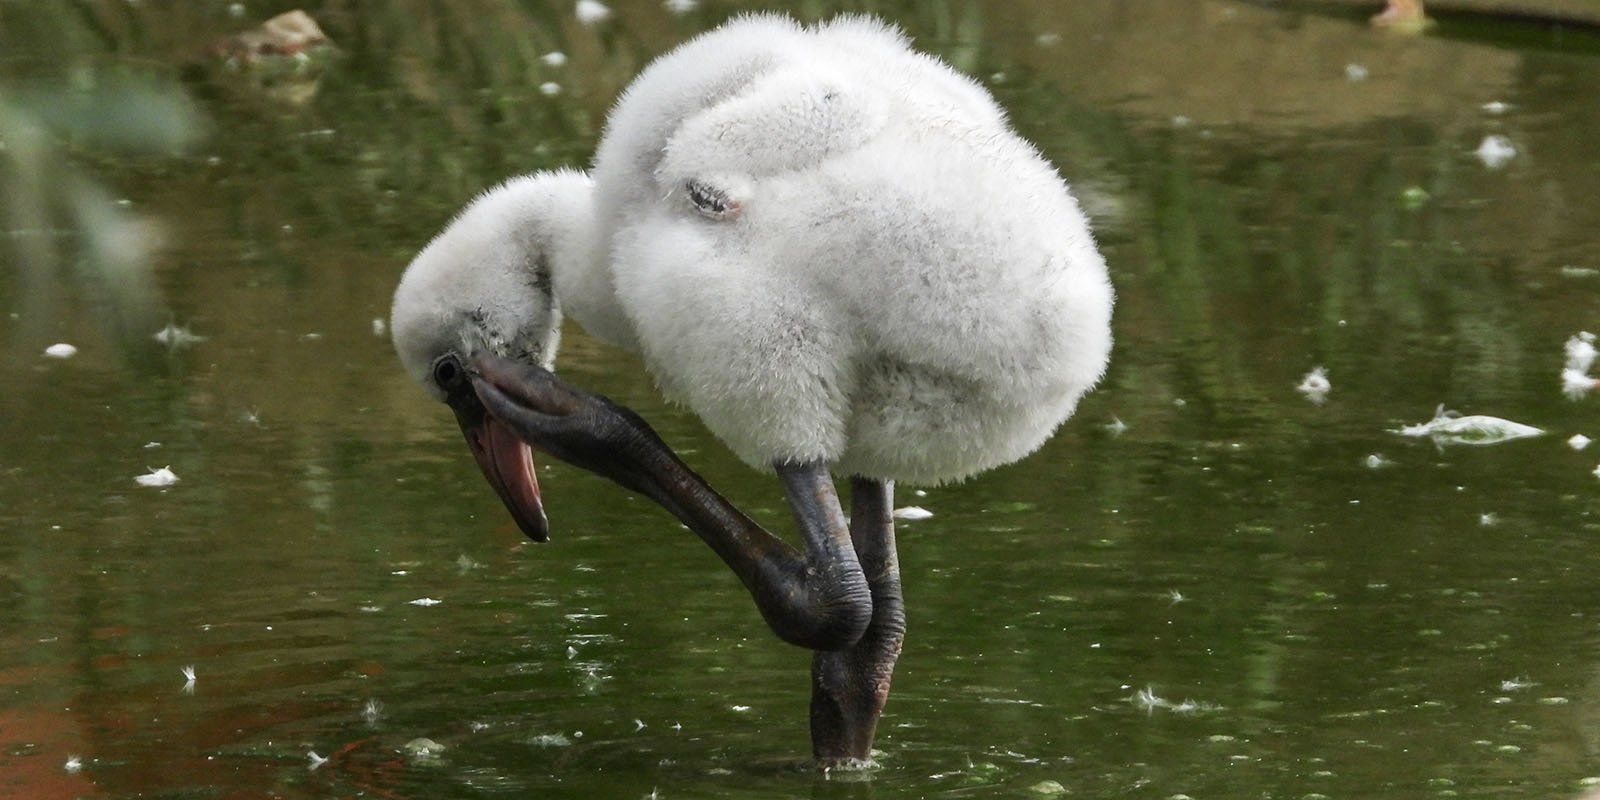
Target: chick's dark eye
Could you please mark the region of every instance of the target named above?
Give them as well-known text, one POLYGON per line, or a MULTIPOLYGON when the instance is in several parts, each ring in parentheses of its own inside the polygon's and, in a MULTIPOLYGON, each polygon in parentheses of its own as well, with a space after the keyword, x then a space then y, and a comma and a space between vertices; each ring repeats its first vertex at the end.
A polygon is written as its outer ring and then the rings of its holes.
POLYGON ((446 391, 450 391, 460 386, 464 379, 465 375, 463 368, 455 356, 447 355, 436 362, 433 371, 433 377, 437 385, 446 391))

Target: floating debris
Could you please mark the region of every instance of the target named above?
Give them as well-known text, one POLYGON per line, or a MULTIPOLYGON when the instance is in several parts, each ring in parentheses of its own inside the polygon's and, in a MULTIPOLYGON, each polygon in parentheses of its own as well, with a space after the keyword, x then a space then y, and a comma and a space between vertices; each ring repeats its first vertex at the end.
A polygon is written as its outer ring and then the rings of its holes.
POLYGON ((1481 513, 1479 516, 1479 525, 1485 527, 1491 527, 1497 525, 1499 520, 1497 515, 1491 512, 1489 513, 1481 513))
POLYGON ((70 774, 75 774, 81 771, 83 765, 79 756, 75 755, 69 755, 64 765, 64 770, 70 774))
POLYGON ((1566 368, 1580 372, 1587 373, 1600 353, 1595 347, 1596 335, 1587 331, 1580 331, 1568 339, 1564 345, 1565 363, 1566 368))
POLYGON ((324 765, 329 759, 320 755, 314 751, 308 751, 307 756, 309 760, 308 770, 314 771, 324 765))
MULTIPOLYGON (((339 52, 313 19, 303 11, 295 10, 271 18, 256 28, 217 40, 205 48, 206 52, 194 65, 221 87, 242 94, 266 97, 289 106, 300 106, 310 101, 317 93, 322 77, 339 52)), ((242 4, 234 3, 229 12, 238 18, 244 15, 242 4)))
POLYGON ((1581 331, 1568 339, 1564 345, 1565 365, 1561 375, 1562 391, 1570 400, 1577 400, 1600 385, 1598 381, 1587 374, 1599 354, 1595 346, 1595 335, 1587 331, 1581 331))
POLYGON ((1491 101, 1483 104, 1480 108, 1485 112, 1492 115, 1499 115, 1505 113, 1514 107, 1512 105, 1501 101, 1491 101))
POLYGON ((1051 780, 1043 780, 1029 787, 1029 791, 1035 795, 1046 796, 1054 796, 1068 793, 1068 790, 1059 781, 1051 780))
POLYGON ((608 20, 612 15, 612 10, 603 3, 596 0, 578 0, 575 7, 575 14, 579 22, 585 25, 594 25, 608 20))
POLYGON ((185 327, 180 327, 170 321, 163 329, 155 333, 152 338, 157 342, 171 349, 176 349, 192 345, 199 342, 205 341, 206 337, 195 334, 185 327))
POLYGON ((1152 687, 1148 686, 1135 693, 1131 700, 1137 706, 1146 711, 1147 715, 1152 713, 1157 708, 1167 706, 1169 702, 1155 694, 1152 687))
POLYGON ((1347 80, 1351 82, 1360 82, 1366 80, 1369 76, 1369 70, 1364 66, 1358 63, 1348 63, 1344 68, 1344 74, 1347 80))
POLYGON ((1587 447, 1592 441, 1590 438, 1582 434, 1575 434, 1567 440, 1567 445, 1572 449, 1581 451, 1587 447))
POLYGON ((1498 134, 1492 134, 1484 138, 1474 154, 1488 169, 1498 169, 1504 166, 1517 155, 1517 150, 1509 138, 1498 134))
POLYGON ((1045 47, 1052 47, 1061 42, 1062 38, 1060 34, 1052 32, 1047 32, 1039 34, 1035 38, 1035 42, 1038 46, 1045 47))
POLYGON ((554 68, 559 68, 563 66, 567 63, 568 59, 567 55, 560 51, 553 51, 540 56, 540 61, 545 65, 554 68))
POLYGON ((428 597, 423 597, 407 602, 409 604, 421 607, 429 607, 441 604, 444 601, 428 597))
POLYGON ((1600 381, 1578 370, 1568 368, 1562 370, 1561 379, 1562 393, 1570 400, 1579 400, 1600 385, 1600 381))
POLYGON ((168 465, 158 469, 146 468, 150 471, 144 475, 135 476, 134 480, 141 486, 158 488, 171 486, 180 480, 168 465))
POLYGON ((384 337, 387 332, 387 323, 383 318, 379 317, 371 320, 371 330, 374 336, 379 337, 384 337))
POLYGON ((1591 278, 1600 275, 1600 269, 1588 267, 1582 267, 1570 265, 1564 265, 1559 270, 1562 276, 1572 278, 1591 278))
POLYGON ((1101 426, 1110 433, 1114 437, 1120 436, 1130 427, 1118 417, 1113 416, 1112 421, 1101 426))
POLYGON ((729 709, 737 713, 744 713, 750 711, 751 707, 747 705, 732 705, 729 709))
POLYGON ((698 0, 664 0, 663 5, 665 9, 671 13, 680 15, 689 13, 698 7, 698 0))
POLYGON ((1408 210, 1417 210, 1424 206, 1431 198, 1430 193, 1420 186, 1411 186, 1401 192, 1399 198, 1401 206, 1408 210))
POLYGON ((897 519, 912 521, 928 519, 934 516, 932 512, 924 508, 917 506, 906 506, 892 510, 892 516, 897 519))
POLYGON ((1511 692, 1523 690, 1537 686, 1538 684, 1525 677, 1518 676, 1511 679, 1505 680, 1500 683, 1500 690, 1504 692, 1511 692))
POLYGON ((1380 454, 1374 453, 1367 456, 1363 460, 1363 464, 1370 469, 1380 469, 1391 465, 1394 463, 1380 454))
POLYGON ((436 758, 447 748, 443 745, 426 737, 418 737, 407 742, 403 747, 403 751, 412 757, 425 759, 436 758))
POLYGON ((1457 412, 1446 410, 1441 404, 1436 411, 1435 417, 1429 422, 1406 426, 1390 431, 1401 435, 1415 437, 1430 437, 1438 444, 1490 445, 1512 440, 1542 435, 1544 430, 1493 416, 1483 415, 1462 416, 1457 412))
POLYGON ((647 726, 643 721, 639 719, 635 719, 634 722, 636 726, 635 732, 643 731, 647 726))
POLYGON ((560 84, 553 82, 544 82, 538 88, 542 95, 549 96, 555 96, 561 94, 561 88, 560 84))
POLYGON ((1331 390, 1331 384, 1323 367, 1318 366, 1305 375, 1297 388, 1299 392, 1306 396, 1308 400, 1316 404, 1322 404, 1331 390))
POLYGON ((383 706, 381 702, 375 699, 368 699, 364 705, 361 714, 362 718, 367 724, 372 725, 377 723, 381 717, 383 712, 383 706))
POLYGON ((57 343, 48 347, 43 351, 45 356, 60 359, 65 359, 73 357, 78 352, 78 348, 68 343, 57 343))
POLYGON ((195 693, 196 679, 195 669, 193 665, 189 665, 182 668, 181 671, 186 680, 182 688, 183 693, 191 695, 195 693))
POLYGON ((1167 596, 1170 601, 1169 605, 1175 605, 1186 601, 1187 598, 1178 590, 1171 590, 1167 596))
POLYGON ((533 736, 528 740, 528 744, 539 747, 563 747, 570 746, 573 742, 566 736, 559 733, 553 734, 542 734, 533 736))
POLYGON ((1400 208, 1405 208, 1406 211, 1415 211, 1427 204, 1434 195, 1427 194, 1427 190, 1419 186, 1411 186, 1400 192, 1400 208))

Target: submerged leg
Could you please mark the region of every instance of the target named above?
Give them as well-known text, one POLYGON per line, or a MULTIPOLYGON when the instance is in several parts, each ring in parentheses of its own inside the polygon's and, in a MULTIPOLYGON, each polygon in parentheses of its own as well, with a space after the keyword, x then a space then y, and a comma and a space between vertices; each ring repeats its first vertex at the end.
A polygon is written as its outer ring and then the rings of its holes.
POLYGON ((513 427, 526 442, 567 462, 600 475, 647 496, 668 510, 704 540, 744 583, 771 629, 785 641, 817 651, 850 647, 861 637, 872 616, 871 593, 825 463, 781 463, 775 465, 806 545, 803 553, 748 518, 684 463, 637 414, 602 397, 572 388, 546 370, 490 356, 474 357, 473 386, 488 412, 513 427))
POLYGON ((852 504, 850 530, 857 555, 870 587, 873 616, 863 636, 852 646, 838 651, 818 652, 813 656, 812 677, 811 725, 814 757, 825 767, 869 760, 877 726, 888 696, 894 667, 900 654, 905 633, 905 616, 892 519, 892 483, 855 477, 851 480, 852 504))

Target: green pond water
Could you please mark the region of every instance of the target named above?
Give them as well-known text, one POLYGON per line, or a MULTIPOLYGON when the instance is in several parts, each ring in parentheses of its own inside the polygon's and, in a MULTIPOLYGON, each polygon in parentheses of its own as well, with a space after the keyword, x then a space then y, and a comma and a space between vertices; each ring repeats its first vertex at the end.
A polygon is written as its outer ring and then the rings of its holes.
MULTIPOLYGON (((1352 15, 1228 2, 791 2, 800 17, 866 9, 897 21, 924 47, 984 81, 1092 211, 1118 292, 1115 356, 1105 381, 1048 445, 1029 459, 955 487, 900 487, 897 501, 935 514, 898 527, 911 628, 879 739, 881 769, 861 776, 804 771, 809 654, 772 638, 737 581, 702 544, 650 503, 558 462, 540 466, 554 541, 524 542, 472 462, 449 413, 408 382, 375 321, 409 257, 479 189, 518 172, 586 162, 611 100, 651 57, 746 6, 713 2, 676 16, 653 0, 616 1, 612 20, 587 29, 564 0, 313 2, 306 6, 342 52, 267 90, 184 68, 209 41, 293 7, 290 3, 0 3, 0 372, 0 797, 836 798, 1000 797, 1259 798, 1576 797, 1600 770, 1600 450, 1572 450, 1572 434, 1600 435, 1600 397, 1570 402, 1559 390, 1565 339, 1600 322, 1600 46, 1584 31, 1448 17, 1426 37, 1384 35, 1352 15), (1389 431, 1430 419, 1437 405, 1543 427, 1545 436, 1484 447, 1444 447, 1389 431), (1487 135, 1507 136, 1517 155, 1495 170, 1473 154, 1487 135), (1319 365, 1334 387, 1321 405, 1295 389, 1319 365), (170 321, 204 338, 177 347, 153 339, 170 321), (146 489, 133 478, 169 464, 179 483, 146 489), (65 361, 41 355, 56 341, 79 348, 65 361), (406 751, 420 737, 444 746, 432 757, 406 751), (128 130, 182 151, 148 152, 128 130)), ((637 361, 568 327, 562 374, 634 407, 730 498, 779 531, 791 526, 777 482, 741 466, 688 412, 665 405, 637 361)))

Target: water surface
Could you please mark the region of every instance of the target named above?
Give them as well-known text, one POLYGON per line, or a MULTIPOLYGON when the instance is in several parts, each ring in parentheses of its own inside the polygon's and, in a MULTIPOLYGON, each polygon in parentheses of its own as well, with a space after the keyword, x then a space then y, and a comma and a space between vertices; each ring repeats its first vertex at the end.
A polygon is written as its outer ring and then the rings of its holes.
MULTIPOLYGON (((898 21, 925 47, 984 81, 1093 211, 1119 294, 1114 361, 1104 384, 1041 452, 957 487, 901 487, 900 498, 935 514, 899 527, 911 629, 880 739, 882 768, 863 781, 805 773, 808 654, 777 642, 720 561, 656 507, 559 463, 542 467, 554 542, 525 543, 467 456, 449 414, 410 385, 375 328, 406 260, 474 193, 509 174, 585 162, 613 97, 649 58, 745 6, 713 2, 676 17, 651 0, 618 3, 606 26, 580 27, 566 3, 502 0, 310 4, 343 53, 299 105, 181 76, 201 44, 289 6, 278 3, 131 4, 107 1, 0 11, 0 92, 88 90, 122 78, 182 87, 205 125, 183 155, 136 154, 80 139, 61 143, 45 194, 75 175, 160 232, 153 258, 116 260, 53 200, 32 218, 14 196, 0 228, 0 365, 10 377, 0 403, 0 797, 1026 797, 1060 788, 1082 798, 1565 797, 1600 773, 1599 449, 1570 450, 1569 435, 1600 436, 1600 400, 1568 401, 1558 391, 1564 339, 1598 323, 1600 47, 1585 33, 1457 20, 1420 39, 1382 35, 1349 18, 1226 2, 792 2, 804 18, 864 8, 898 21), (1430 418, 1438 404, 1540 426, 1547 436, 1490 447, 1442 449, 1388 430, 1430 418), (1508 136, 1518 155, 1492 170, 1472 154, 1488 134, 1508 136), (1302 375, 1320 364, 1334 385, 1320 406, 1294 391, 1302 375), (206 338, 177 349, 151 339, 169 321, 206 338), (182 480, 166 490, 138 487, 133 477, 167 464, 182 480), (419 736, 445 746, 435 759, 403 752, 419 736), (53 341, 80 348, 65 362, 39 355, 53 341)), ((777 484, 744 468, 687 412, 664 405, 637 361, 569 329, 560 364, 567 377, 633 406, 730 497, 775 529, 790 525, 777 484)))

